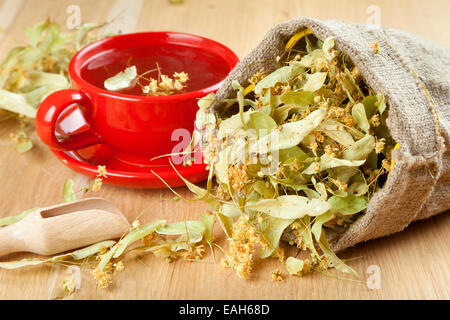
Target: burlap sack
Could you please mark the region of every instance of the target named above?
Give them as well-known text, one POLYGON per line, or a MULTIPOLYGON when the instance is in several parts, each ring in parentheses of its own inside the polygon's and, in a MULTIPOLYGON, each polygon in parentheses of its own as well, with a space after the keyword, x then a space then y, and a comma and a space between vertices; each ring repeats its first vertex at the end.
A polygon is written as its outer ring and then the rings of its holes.
MULTIPOLYGON (((308 27, 316 37, 322 40, 330 36, 334 37, 337 48, 349 56, 373 89, 385 95, 389 110, 387 124, 394 139, 401 147, 393 152, 394 167, 384 187, 371 197, 366 213, 355 222, 351 226, 333 246, 333 250, 339 251, 361 242, 399 232, 415 220, 424 219, 450 209, 450 135, 450 50, 423 38, 402 31, 359 24, 352 24, 340 21, 321 21, 308 18, 291 20, 275 26, 265 37, 242 61, 228 76, 218 94, 219 99, 229 98, 236 94, 231 87, 231 82, 236 79, 243 85, 249 84, 247 80, 254 74, 261 71, 272 72, 276 67, 276 63, 272 61, 283 53, 286 42, 296 33, 308 27), (378 41, 380 49, 378 54, 369 46, 378 41)), ((216 104, 213 109, 220 114, 222 110, 220 104, 216 104)))

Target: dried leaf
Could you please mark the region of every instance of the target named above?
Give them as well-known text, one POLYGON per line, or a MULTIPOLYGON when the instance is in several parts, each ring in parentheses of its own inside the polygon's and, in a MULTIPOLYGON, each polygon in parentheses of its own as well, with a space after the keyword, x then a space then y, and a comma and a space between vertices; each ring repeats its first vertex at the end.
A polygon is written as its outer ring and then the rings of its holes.
POLYGON ((325 255, 329 257, 334 267, 338 270, 342 272, 349 273, 354 275, 358 278, 360 278, 357 272, 350 267, 341 260, 336 255, 331 249, 327 240, 324 232, 323 231, 319 239, 315 238, 318 242, 321 249, 325 255))
POLYGON ((378 110, 381 116, 387 107, 385 102, 385 98, 384 95, 380 94, 377 94, 377 104, 378 110))
POLYGON ((286 268, 289 274, 292 275, 301 275, 304 265, 304 261, 303 260, 292 257, 288 257, 285 262, 286 268))
MULTIPOLYGON (((298 64, 282 67, 276 70, 264 78, 255 86, 254 91, 257 94, 261 94, 263 89, 273 87, 276 83, 283 82, 288 82, 299 74, 304 71, 304 67, 298 64)), ((311 91, 313 90, 308 90, 311 91)))
POLYGON ((344 215, 352 215, 360 212, 366 208, 368 204, 367 197, 350 195, 346 197, 340 197, 334 196, 329 198, 328 203, 331 205, 330 212, 337 213, 344 215))
POLYGON ((287 104, 289 105, 284 105, 275 109, 273 113, 272 117, 275 121, 278 124, 282 124, 288 117, 290 112, 292 111, 294 112, 305 111, 307 107, 291 104, 287 104))
POLYGON ((272 255, 279 246, 280 238, 284 231, 294 220, 281 219, 273 217, 269 217, 267 221, 268 225, 264 233, 263 231, 264 240, 268 242, 268 248, 261 248, 260 253, 260 258, 263 259, 268 257, 272 255))
MULTIPOLYGON (((223 138, 228 136, 232 136, 237 129, 242 129, 243 125, 240 114, 236 114, 229 118, 224 120, 220 123, 219 128, 217 135, 218 140, 219 139, 223 139, 223 138)), ((249 123, 250 119, 250 115, 256 111, 250 110, 243 114, 244 119, 244 123, 245 125, 249 123)))
POLYGON ((339 143, 347 147, 353 144, 354 140, 351 134, 345 130, 345 126, 342 124, 334 120, 328 119, 322 123, 318 129, 328 136, 329 137, 339 143))
POLYGON ((53 257, 54 258, 48 259, 54 262, 59 261, 70 259, 77 261, 85 259, 91 257, 100 252, 103 250, 110 248, 116 244, 116 241, 110 240, 106 240, 108 241, 103 241, 75 251, 65 254, 53 257))
POLYGON ((60 262, 66 260, 73 260, 77 261, 85 259, 93 256, 101 251, 101 250, 106 249, 114 245, 115 241, 110 240, 94 244, 85 248, 74 251, 70 253, 65 254, 56 256, 48 259, 25 259, 18 261, 4 262, 0 262, 0 268, 7 269, 15 269, 30 266, 40 265, 41 264, 51 262, 60 262))
POLYGON ((311 233, 314 234, 315 239, 320 239, 323 229, 323 224, 324 224, 329 221, 335 217, 334 213, 330 210, 324 214, 317 217, 315 219, 311 229, 311 233))
POLYGON ((269 115, 259 112, 255 112, 251 114, 250 115, 250 121, 252 128, 256 130, 257 133, 259 138, 261 138, 268 133, 277 126, 277 124, 269 115))
POLYGON ((87 38, 89 33, 94 30, 99 28, 103 25, 101 25, 94 23, 86 23, 82 25, 81 26, 75 36, 76 46, 77 51, 79 50, 88 44, 88 40, 87 38))
POLYGON ((308 106, 312 104, 313 104, 315 95, 314 92, 308 91, 295 92, 293 91, 288 91, 281 95, 280 100, 285 104, 292 104, 302 106, 308 106))
POLYGON ((203 235, 205 232, 205 225, 200 221, 182 221, 180 222, 171 223, 165 226, 158 227, 156 230, 157 234, 172 235, 195 234, 199 235, 203 235))
POLYGON ((325 57, 328 61, 332 60, 335 56, 331 49, 333 49, 335 44, 334 39, 333 37, 329 37, 325 39, 322 46, 322 49, 325 55, 325 57))
POLYGON ((234 218, 239 217, 242 212, 239 208, 238 209, 234 203, 223 203, 220 210, 223 215, 230 218, 234 218))
POLYGON ((227 217, 223 215, 220 213, 216 213, 220 225, 228 238, 231 238, 232 236, 232 228, 233 222, 232 218, 227 217))
MULTIPOLYGON (((115 249, 113 255, 110 256, 113 258, 117 258, 122 255, 122 254, 130 244, 146 237, 156 231, 157 228, 164 225, 167 222, 164 220, 156 220, 138 228, 137 230, 133 230, 124 237, 115 245, 115 249)), ((112 252, 114 248, 110 250, 112 252)), ((107 263, 103 262, 105 265, 107 263)), ((98 269, 102 270, 101 268, 98 269)))
POLYGON ((307 81, 303 87, 303 90, 306 91, 314 92, 320 89, 324 84, 327 76, 327 72, 320 72, 312 74, 308 77, 307 81))
POLYGON ((251 204, 247 204, 244 208, 255 210, 266 213, 275 218, 288 219, 295 219, 304 217, 305 215, 314 216, 322 214, 330 209, 330 205, 325 201, 317 199, 309 199, 306 197, 294 195, 284 195, 274 199, 263 199, 251 204))
POLYGON ((66 180, 63 187, 63 198, 65 202, 69 202, 77 200, 77 198, 74 186, 74 181, 71 179, 66 179, 66 180))
POLYGON ((376 112, 377 110, 377 104, 378 100, 376 96, 368 96, 364 98, 361 103, 364 105, 366 115, 369 120, 376 112))
POLYGON ((359 140, 351 145, 345 150, 342 153, 342 158, 346 160, 363 160, 367 159, 368 155, 374 150, 375 144, 375 138, 368 134, 365 137, 359 140))
POLYGON ((3 109, 12 112, 24 115, 31 118, 35 118, 36 114, 36 109, 31 106, 26 100, 23 95, 15 93, 0 89, 0 109, 3 109))
POLYGON ((7 269, 15 269, 24 267, 28 266, 32 266, 41 264, 47 262, 46 260, 38 259, 25 259, 18 261, 4 262, 0 262, 0 268, 7 269))
POLYGON ((212 244, 213 240, 213 231, 214 221, 215 223, 214 215, 204 214, 202 214, 201 219, 202 217, 202 222, 205 228, 205 231, 204 236, 206 241, 210 244, 212 244))
POLYGON ((279 130, 275 129, 269 134, 260 139, 248 148, 250 153, 263 153, 277 151, 277 150, 290 148, 297 145, 318 126, 321 124, 327 113, 325 109, 319 109, 309 114, 305 119, 298 121, 284 124, 279 130))
POLYGON ((116 91, 130 87, 136 78, 137 76, 137 71, 136 66, 131 66, 120 72, 114 76, 109 78, 108 79, 104 81, 104 86, 107 90, 112 91, 116 91))
POLYGON ((357 124, 363 131, 367 133, 368 132, 370 127, 366 114, 364 105, 361 103, 357 103, 359 104, 354 105, 352 109, 352 115, 354 119, 357 124))
MULTIPOLYGON (((344 166, 351 167, 358 167, 364 164, 366 160, 350 160, 340 159, 328 156, 329 155, 325 154, 320 157, 319 168, 319 172, 327 169, 344 166)), ((313 174, 317 173, 315 169, 315 163, 312 163, 307 169, 302 172, 302 174, 313 174)))
POLYGON ((11 225, 23 219, 29 214, 34 211, 38 209, 37 208, 33 208, 25 211, 19 215, 15 216, 11 216, 3 218, 0 219, 0 227, 7 226, 11 225))
POLYGON ((29 151, 33 146, 33 144, 31 140, 27 139, 17 144, 16 147, 15 146, 17 152, 22 153, 29 151))

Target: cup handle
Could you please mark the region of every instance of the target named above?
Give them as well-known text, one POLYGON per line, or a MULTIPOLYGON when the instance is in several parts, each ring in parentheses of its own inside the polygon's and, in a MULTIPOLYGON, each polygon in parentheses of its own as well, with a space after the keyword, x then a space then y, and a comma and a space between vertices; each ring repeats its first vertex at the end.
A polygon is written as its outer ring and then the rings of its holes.
POLYGON ((91 107, 91 102, 88 96, 82 91, 75 89, 65 89, 53 93, 46 98, 41 104, 38 109, 35 121, 36 130, 42 141, 52 149, 66 151, 75 150, 97 144, 102 142, 100 137, 90 127, 89 130, 71 135, 66 139, 62 141, 58 140, 55 135, 55 129, 56 123, 61 112, 72 104, 77 103, 81 105, 85 108, 84 113, 89 114, 91 107))

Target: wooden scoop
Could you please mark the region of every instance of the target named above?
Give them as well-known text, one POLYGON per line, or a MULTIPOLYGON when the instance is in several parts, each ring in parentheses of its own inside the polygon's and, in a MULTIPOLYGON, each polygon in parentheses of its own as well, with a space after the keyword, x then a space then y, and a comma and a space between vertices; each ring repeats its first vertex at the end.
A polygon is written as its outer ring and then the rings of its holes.
POLYGON ((12 225, 5 227, 0 227, 0 256, 15 252, 31 252, 42 255, 51 255, 86 246, 105 240, 119 238, 128 230, 129 224, 127 220, 119 210, 110 202, 100 198, 90 198, 34 210, 23 219, 12 225))

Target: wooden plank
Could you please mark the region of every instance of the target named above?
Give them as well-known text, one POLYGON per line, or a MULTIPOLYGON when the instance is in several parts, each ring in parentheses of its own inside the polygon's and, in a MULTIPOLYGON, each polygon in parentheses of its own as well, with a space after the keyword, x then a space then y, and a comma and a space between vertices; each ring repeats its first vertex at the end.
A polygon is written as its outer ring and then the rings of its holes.
MULTIPOLYGON (((90 274, 83 274, 81 291, 70 298, 87 299, 97 298, 104 299, 214 299, 408 299, 413 298, 450 299, 449 257, 450 247, 450 215, 444 214, 422 222, 415 223, 400 234, 362 244, 344 253, 344 257, 362 257, 350 263, 365 279, 369 276, 366 272, 370 264, 381 267, 381 290, 369 290, 364 284, 330 278, 319 274, 299 278, 287 277, 285 283, 270 282, 271 272, 282 266, 275 259, 257 263, 251 280, 240 280, 231 271, 223 269, 209 254, 200 262, 179 262, 168 264, 152 256, 144 257, 141 263, 130 257, 125 262, 125 270, 119 276, 114 286, 106 290, 96 290, 90 274)), ((381 25, 403 29, 425 36, 450 48, 450 31, 447 13, 450 8, 448 1, 358 1, 354 0, 332 1, 300 1, 280 0, 240 1, 186 0, 182 5, 171 5, 167 0, 142 1, 141 15, 128 26, 138 31, 155 30, 171 30, 198 34, 215 39, 232 48, 241 57, 258 43, 271 26, 281 21, 297 16, 311 16, 323 19, 333 18, 365 23, 369 16, 367 9, 371 4, 380 7, 381 25)), ((36 146, 32 151, 21 155, 15 152, 8 134, 19 129, 14 122, 0 123, 0 177, 2 184, 0 198, 0 217, 17 214, 28 208, 50 205, 62 201, 62 186, 66 178, 72 178, 80 189, 89 182, 86 178, 71 171, 56 160, 46 147, 39 142, 36 135, 32 136, 36 146)), ((9 48, 23 44, 26 38, 23 32, 25 26, 31 26, 49 16, 64 24, 68 18, 67 7, 74 4, 80 6, 82 21, 104 22, 114 9, 126 2, 120 1, 98 0, 94 2, 90 0, 76 1, 29 0, 24 2, 7 28, 1 41, 0 56, 4 56, 9 48)), ((209 209, 202 203, 173 202, 170 190, 136 190, 105 185, 99 194, 115 203, 131 220, 145 209, 142 222, 163 217, 170 221, 196 217, 209 209)), ((63 280, 68 275, 65 267, 45 266, 12 271, 0 271, 0 299, 47 299, 56 296, 63 280)), ((226 247, 226 240, 217 228, 218 244, 226 247)), ((31 255, 15 254, 6 259, 20 259, 31 255)), ((128 1, 130 8, 125 11, 133 17, 132 1, 128 1)), ((183 187, 178 190, 184 196, 190 195, 183 187)), ((221 252, 216 251, 218 260, 221 252)))

